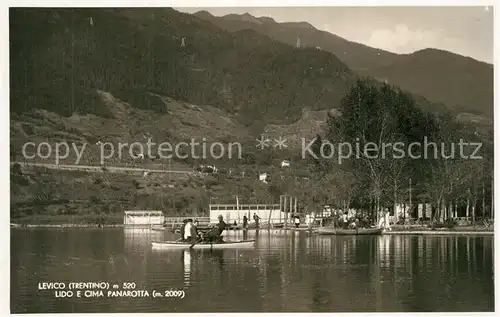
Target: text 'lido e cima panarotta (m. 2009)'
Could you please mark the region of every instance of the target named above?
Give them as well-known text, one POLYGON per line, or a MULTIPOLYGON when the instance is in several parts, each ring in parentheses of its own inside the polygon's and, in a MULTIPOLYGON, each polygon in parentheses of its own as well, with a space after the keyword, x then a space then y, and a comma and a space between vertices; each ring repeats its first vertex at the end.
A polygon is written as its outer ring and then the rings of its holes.
POLYGON ((152 290, 150 291, 136 288, 136 284, 128 282, 122 283, 94 282, 72 282, 68 283, 62 282, 38 282, 38 290, 54 291, 54 298, 93 298, 98 297, 121 298, 138 298, 142 297, 161 298, 185 298, 185 290, 180 290, 169 289, 163 290, 152 290))

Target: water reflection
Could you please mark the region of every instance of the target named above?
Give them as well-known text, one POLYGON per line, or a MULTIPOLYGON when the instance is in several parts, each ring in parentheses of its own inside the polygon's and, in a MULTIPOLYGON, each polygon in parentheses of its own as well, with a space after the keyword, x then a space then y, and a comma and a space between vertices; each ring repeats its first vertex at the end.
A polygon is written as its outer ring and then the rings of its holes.
POLYGON ((187 287, 190 285, 191 269, 191 253, 190 255, 191 250, 184 250, 182 260, 183 260, 184 268, 184 286, 187 287))
MULTIPOLYGON (((390 257, 391 240, 392 236, 382 236, 378 238, 379 246, 379 252, 380 262, 379 262, 382 268, 388 268, 390 265, 389 257, 390 257)), ((396 235, 395 238, 399 238, 396 235)))
POLYGON ((148 228, 124 228, 123 231, 125 246, 126 251, 135 252, 143 250, 146 246, 149 247, 152 241, 164 240, 164 236, 165 236, 164 232, 158 231, 154 231, 148 228))
MULTIPOLYGON (((151 240, 170 240, 176 237, 170 233, 126 230, 84 230, 80 231, 34 231, 12 232, 11 281, 11 301, 13 312, 176 312, 293 311, 297 312, 316 311, 487 311, 493 309, 493 239, 488 237, 435 237, 415 236, 345 237, 311 235, 306 232, 290 231, 276 235, 266 230, 247 233, 257 239, 256 248, 251 250, 206 250, 152 251, 150 245, 151 240), (185 300, 117 299, 107 300, 55 299, 51 294, 37 291, 34 285, 39 282, 52 280, 125 281, 137 283, 138 288, 152 290, 183 289, 187 292, 185 300)), ((233 233, 231 239, 238 240, 241 233, 233 233)))

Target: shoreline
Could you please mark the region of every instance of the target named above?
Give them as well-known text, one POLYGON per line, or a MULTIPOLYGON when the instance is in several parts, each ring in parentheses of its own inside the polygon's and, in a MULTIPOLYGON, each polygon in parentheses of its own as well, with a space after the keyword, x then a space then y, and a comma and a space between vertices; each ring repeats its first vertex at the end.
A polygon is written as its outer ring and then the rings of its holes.
MULTIPOLYGON (((490 236, 494 235, 494 230, 486 230, 483 228, 472 228, 454 229, 436 230, 419 228, 414 230, 409 229, 403 230, 384 231, 381 235, 477 235, 490 236)), ((150 226, 141 225, 137 226, 126 226, 123 224, 79 224, 75 223, 59 224, 26 224, 10 223, 10 228, 13 229, 40 228, 113 228, 140 229, 148 229, 152 231, 150 226)), ((277 228, 271 229, 263 228, 257 230, 262 231, 309 231, 309 228, 290 228, 286 229, 282 228, 277 228)), ((255 231, 258 229, 252 228, 247 231, 255 231)), ((240 229, 235 231, 241 231, 240 229)))
MULTIPOLYGON (((10 223, 10 228, 110 228, 125 227, 124 224, 24 224, 10 223)), ((137 228, 150 228, 145 226, 141 227, 138 226, 137 228)))

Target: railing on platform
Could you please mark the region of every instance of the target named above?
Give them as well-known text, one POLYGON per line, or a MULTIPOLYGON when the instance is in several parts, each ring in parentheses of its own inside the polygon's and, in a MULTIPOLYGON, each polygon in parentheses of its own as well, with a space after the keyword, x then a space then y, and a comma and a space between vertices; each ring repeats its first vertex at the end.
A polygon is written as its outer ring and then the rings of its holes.
POLYGON ((148 226, 156 224, 161 224, 164 218, 162 211, 154 210, 129 210, 124 212, 124 222, 123 222, 125 226, 148 226))
POLYGON ((242 211, 246 211, 251 210, 249 211, 268 210, 279 210, 280 206, 279 204, 238 204, 240 205, 234 204, 210 204, 209 207, 210 210, 225 211, 235 211, 239 210, 242 211))
POLYGON ((164 217, 164 224, 168 225, 177 224, 181 224, 186 219, 192 219, 193 221, 197 220, 201 226, 209 223, 209 217, 164 217))

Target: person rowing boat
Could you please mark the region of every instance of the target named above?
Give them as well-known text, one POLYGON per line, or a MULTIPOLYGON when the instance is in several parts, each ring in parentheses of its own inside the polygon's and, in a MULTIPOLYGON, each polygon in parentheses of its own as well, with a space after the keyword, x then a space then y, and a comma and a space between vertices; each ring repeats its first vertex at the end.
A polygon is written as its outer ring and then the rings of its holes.
POLYGON ((222 233, 226 228, 226 224, 223 219, 222 215, 219 215, 218 218, 219 221, 215 227, 214 227, 203 236, 203 240, 206 242, 213 243, 221 243, 223 242, 222 237, 222 233))
POLYGON ((195 220, 193 223, 194 232, 197 240, 201 240, 201 232, 198 228, 199 224, 198 220, 195 220))

